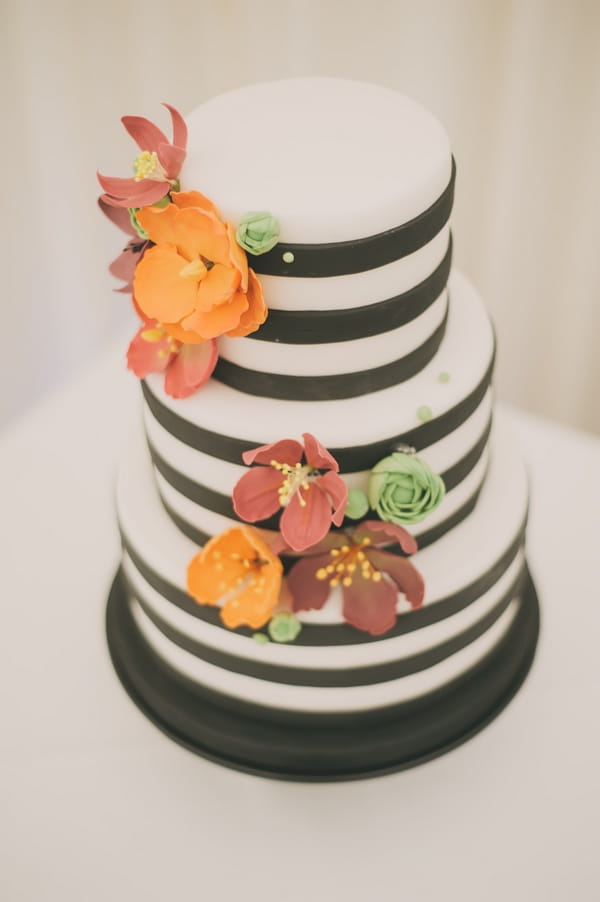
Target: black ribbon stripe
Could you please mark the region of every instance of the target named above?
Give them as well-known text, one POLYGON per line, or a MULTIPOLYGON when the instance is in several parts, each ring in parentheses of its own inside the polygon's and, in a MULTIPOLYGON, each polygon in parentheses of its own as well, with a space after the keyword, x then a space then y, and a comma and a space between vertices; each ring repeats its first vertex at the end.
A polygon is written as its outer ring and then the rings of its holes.
MULTIPOLYGON (((491 568, 468 586, 434 603, 413 611, 399 615, 395 626, 386 633, 386 638, 404 634, 442 620, 463 609, 476 600, 494 585, 511 564, 523 543, 526 522, 525 518, 512 542, 491 568)), ((185 592, 169 582, 152 568, 137 551, 121 527, 121 535, 123 546, 136 568, 150 586, 167 600, 193 616, 225 629, 220 620, 218 608, 199 605, 185 592)), ((323 625, 305 624, 295 643, 300 645, 317 646, 361 644, 381 638, 357 630, 346 624, 329 624, 323 625)), ((254 630, 242 627, 235 632, 250 637, 254 634, 254 630)))
MULTIPOLYGON (((231 495, 226 495, 194 480, 178 471, 168 463, 148 439, 148 445, 153 463, 159 473, 172 488, 191 501, 210 511, 235 520, 239 520, 233 506, 231 495)), ((455 488, 465 479, 481 458, 489 437, 492 420, 491 416, 482 435, 471 449, 458 461, 441 474, 447 493, 455 488)), ((279 514, 260 522, 260 528, 279 530, 279 514)), ((344 526, 358 525, 361 521, 373 518, 373 511, 358 520, 345 519, 344 526)))
POLYGON ((356 273, 381 267, 411 254, 427 244, 440 232, 449 219, 453 203, 456 168, 453 157, 449 183, 438 199, 424 212, 399 226, 365 238, 335 243, 307 244, 278 243, 270 252, 252 257, 252 267, 257 274, 283 276, 308 277, 329 277, 356 273), (288 263, 282 257, 293 254, 293 261, 288 263))
POLYGON ((451 237, 444 258, 431 275, 411 289, 401 294, 382 301, 353 308, 317 310, 284 310, 270 309, 267 320, 251 337, 255 340, 293 344, 318 344, 344 342, 369 337, 391 331, 409 323, 426 311, 441 295, 448 281, 452 257, 452 242, 451 237))
MULTIPOLYGON (((337 461, 343 472, 354 472, 371 469, 373 462, 384 457, 392 446, 398 443, 407 443, 419 451, 438 441, 455 430, 471 416, 484 398, 490 384, 493 371, 495 354, 495 348, 487 369, 478 385, 459 403, 441 415, 402 433, 398 433, 369 444, 328 449, 337 461)), ((265 439, 246 440, 216 433, 185 419, 158 399, 153 393, 146 380, 142 380, 142 390, 147 406, 154 417, 163 428, 185 444, 210 456, 237 464, 241 462, 243 452, 268 443, 265 439)))
POLYGON ((284 666, 234 655, 199 641, 179 631, 158 615, 132 584, 128 584, 131 594, 138 602, 147 616, 160 632, 177 646, 208 663, 222 668, 230 672, 287 685, 327 688, 344 688, 377 684, 408 676, 432 667, 471 644, 489 629, 518 595, 524 579, 525 564, 503 595, 487 613, 465 630, 424 651, 399 659, 371 665, 340 669, 284 666))
POLYGON ((390 363, 367 370, 330 375, 304 376, 270 373, 245 368, 219 357, 213 378, 243 393, 274 399, 297 401, 323 401, 345 399, 379 391, 408 380, 419 372, 431 361, 438 349, 445 334, 449 306, 447 302, 443 321, 425 342, 407 355, 390 363))

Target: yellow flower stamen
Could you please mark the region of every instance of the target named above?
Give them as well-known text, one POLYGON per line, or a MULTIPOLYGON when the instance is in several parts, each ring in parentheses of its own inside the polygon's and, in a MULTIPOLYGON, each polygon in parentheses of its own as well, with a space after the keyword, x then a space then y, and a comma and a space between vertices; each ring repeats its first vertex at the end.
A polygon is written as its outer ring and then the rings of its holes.
POLYGON ((205 263, 201 259, 197 259, 192 261, 183 267, 179 272, 180 277, 197 281, 200 281, 206 277, 208 269, 205 263))
POLYGON ((310 487, 311 482, 314 478, 315 470, 311 467, 307 465, 303 465, 299 462, 294 465, 279 462, 275 460, 271 460, 270 465, 281 472, 284 477, 284 481, 278 489, 279 502, 282 507, 287 506, 294 494, 298 492, 298 499, 300 506, 305 507, 307 503, 306 499, 303 495, 301 490, 308 491, 310 487))
POLYGON ((133 165, 134 173, 134 181, 140 181, 146 179, 161 181, 168 181, 167 174, 159 160, 156 152, 142 151, 134 161, 133 165))
POLYGON ((141 337, 146 341, 152 343, 156 343, 164 339, 166 335, 165 329, 159 328, 149 328, 141 332, 141 337))
POLYGON ((351 586, 356 575, 360 575, 364 579, 379 582, 383 579, 383 574, 374 568, 362 549, 367 545, 371 544, 371 539, 366 537, 361 540, 360 544, 350 545, 344 545, 339 548, 330 549, 330 557, 336 561, 320 568, 314 573, 318 580, 329 580, 329 586, 334 587, 340 584, 345 587, 351 586))

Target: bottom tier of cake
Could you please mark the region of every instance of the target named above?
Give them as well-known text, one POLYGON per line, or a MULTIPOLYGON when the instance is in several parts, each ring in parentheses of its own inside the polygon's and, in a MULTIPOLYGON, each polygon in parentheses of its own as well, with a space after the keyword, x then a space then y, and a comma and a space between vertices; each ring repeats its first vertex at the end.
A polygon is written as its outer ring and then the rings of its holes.
POLYGON ((356 631, 343 622, 335 598, 322 611, 303 614, 303 629, 295 643, 257 645, 250 630, 228 631, 220 623, 218 609, 198 606, 185 592, 185 568, 197 547, 177 529, 160 504, 147 451, 143 444, 133 445, 119 477, 118 506, 124 549, 123 562, 110 597, 107 620, 109 643, 115 667, 129 693, 152 720, 181 743, 208 757, 248 771, 293 779, 349 779, 406 767, 435 756, 462 741, 490 720, 518 688, 533 657, 538 631, 538 605, 524 558, 524 534, 527 511, 527 479, 510 435, 500 417, 492 432, 488 473, 474 511, 444 537, 412 558, 426 580, 427 592, 424 607, 411 613, 399 598, 397 627, 380 637, 356 631))
POLYGON ((259 706, 246 705, 237 711, 216 691, 206 691, 174 669, 147 644, 132 615, 125 578, 120 570, 113 584, 107 608, 107 638, 114 667, 126 691, 147 717, 171 738, 197 754, 231 768, 271 778, 310 782, 343 781, 383 775, 421 764, 456 747, 485 727, 509 702, 525 678, 534 656, 539 630, 539 610, 535 590, 528 573, 522 586, 517 613, 499 643, 479 663, 439 690, 411 702, 382 711, 369 723, 348 721, 340 723, 334 718, 322 723, 274 723, 259 706))

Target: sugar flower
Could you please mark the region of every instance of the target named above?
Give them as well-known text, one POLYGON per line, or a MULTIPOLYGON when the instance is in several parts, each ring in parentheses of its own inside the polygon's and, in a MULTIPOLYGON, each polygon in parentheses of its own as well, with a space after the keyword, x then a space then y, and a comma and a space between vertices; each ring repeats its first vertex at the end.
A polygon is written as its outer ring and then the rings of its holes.
POLYGON ((141 152, 134 162, 134 170, 135 174, 133 178, 117 178, 104 176, 98 172, 97 176, 104 193, 101 199, 109 205, 128 208, 148 206, 161 200, 173 187, 178 187, 177 179, 186 156, 187 128, 184 119, 176 109, 167 104, 163 104, 169 112, 172 120, 173 138, 172 143, 159 128, 144 117, 126 116, 121 120, 126 130, 138 145, 141 152))
POLYGON ((280 560, 270 549, 255 529, 244 525, 239 528, 233 528, 211 539, 190 562, 187 573, 187 584, 189 593, 199 604, 214 606, 220 603, 220 616, 225 626, 232 629, 242 626, 258 629, 268 622, 278 602, 281 589, 283 568, 280 560))
POLYGON ((283 507, 279 528, 284 540, 294 551, 302 551, 318 543, 328 532, 332 523, 339 527, 342 523, 347 500, 347 485, 338 474, 339 466, 332 456, 310 433, 303 433, 304 445, 292 439, 286 439, 245 452, 242 456, 246 464, 260 464, 241 477, 233 491, 233 506, 239 517, 249 522, 264 520, 283 507))
POLYGON ((231 224, 223 222, 213 204, 197 191, 171 194, 172 203, 162 208, 152 206, 138 212, 137 219, 153 243, 137 267, 134 282, 136 300, 146 317, 158 319, 175 339, 188 343, 201 342, 221 335, 244 336, 256 330, 265 320, 267 312, 259 280, 248 266, 246 255, 236 241, 231 224))
POLYGON ((123 281, 124 285, 114 290, 123 293, 131 293, 133 289, 133 279, 136 267, 146 249, 149 245, 148 241, 140 237, 132 224, 129 211, 122 208, 111 206, 105 203, 100 197, 97 204, 108 219, 130 237, 127 244, 119 256, 109 265, 109 271, 114 277, 123 281))
POLYGON ((398 596, 401 592, 414 610, 421 606, 424 598, 424 581, 410 560, 377 546, 398 543, 405 554, 413 554, 418 548, 413 537, 401 527, 378 521, 367 521, 347 532, 331 532, 315 553, 302 557, 291 569, 287 579, 292 598, 292 611, 322 608, 334 587, 339 586, 342 594, 344 620, 355 628, 377 635, 384 634, 396 624, 398 596))
POLYGON ((440 505, 445 495, 445 485, 440 476, 432 471, 428 464, 413 453, 395 451, 375 465, 370 474, 368 489, 369 502, 381 519, 398 524, 416 524, 420 522, 440 505))
POLYGON ((139 378, 144 378, 151 373, 165 372, 164 388, 166 393, 172 397, 180 399, 190 396, 207 382, 215 368, 218 357, 216 342, 212 340, 198 344, 184 344, 173 338, 158 322, 146 319, 130 344, 127 353, 127 366, 139 378))

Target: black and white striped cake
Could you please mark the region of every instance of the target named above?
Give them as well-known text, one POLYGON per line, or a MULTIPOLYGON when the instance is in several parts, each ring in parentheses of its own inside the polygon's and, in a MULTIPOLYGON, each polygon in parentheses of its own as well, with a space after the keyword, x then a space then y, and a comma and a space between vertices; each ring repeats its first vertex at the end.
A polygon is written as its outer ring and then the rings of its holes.
MULTIPOLYGON (((491 383, 495 351, 494 333, 482 302, 466 278, 451 269, 450 216, 456 172, 447 137, 435 118, 407 98, 381 87, 334 79, 305 78, 246 87, 210 101, 188 116, 189 142, 180 188, 202 190, 233 223, 248 209, 269 209, 281 222, 280 244, 250 262, 262 283, 270 317, 248 338, 219 338, 219 363, 209 383, 185 401, 167 396, 158 373, 143 382, 143 426, 132 441, 118 482, 118 514, 124 549, 122 569, 109 606, 109 637, 115 665, 131 694, 165 731, 206 756, 250 771, 306 779, 337 779, 405 767, 452 747, 487 722, 513 694, 528 669, 537 637, 537 607, 523 553, 528 501, 526 473, 506 424, 493 410, 491 383), (186 567, 200 545, 239 522, 231 500, 233 487, 247 470, 241 458, 243 451, 308 431, 332 453, 348 486, 366 490, 369 470, 399 442, 408 444, 445 481, 446 495, 434 513, 410 529, 420 548, 411 559, 426 581, 423 607, 413 611, 399 593, 397 625, 382 636, 356 630, 343 621, 338 589, 321 610, 299 612, 303 630, 294 642, 257 644, 251 628, 225 629, 217 608, 198 605, 186 591, 186 567)), ((276 536, 277 521, 262 525, 276 536)))

